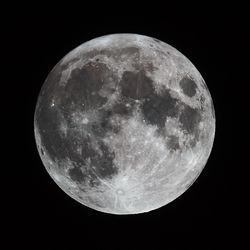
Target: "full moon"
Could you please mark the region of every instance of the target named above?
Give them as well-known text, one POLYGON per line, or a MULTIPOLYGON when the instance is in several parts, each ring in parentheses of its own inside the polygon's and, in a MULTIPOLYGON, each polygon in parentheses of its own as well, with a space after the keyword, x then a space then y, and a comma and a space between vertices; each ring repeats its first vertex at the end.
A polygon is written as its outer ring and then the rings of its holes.
POLYGON ((157 39, 137 34, 113 34, 96 38, 85 43, 74 49, 58 62, 49 74, 41 90, 37 101, 34 120, 35 139, 40 156, 46 169, 57 185, 68 195, 87 207, 106 213, 117 214, 135 214, 147 212, 164 206, 183 194, 197 178, 206 164, 212 149, 215 133, 215 116, 213 102, 206 83, 196 68, 185 56, 173 47, 157 39))

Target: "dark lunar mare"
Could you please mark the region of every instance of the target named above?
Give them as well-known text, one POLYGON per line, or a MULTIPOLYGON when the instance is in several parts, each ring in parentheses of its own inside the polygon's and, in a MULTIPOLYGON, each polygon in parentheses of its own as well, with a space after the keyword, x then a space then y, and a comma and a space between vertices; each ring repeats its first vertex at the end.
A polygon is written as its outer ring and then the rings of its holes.
MULTIPOLYGON (((39 130, 44 132, 40 132, 42 144, 48 153, 51 159, 59 162, 59 167, 63 167, 66 162, 66 165, 69 159, 72 164, 73 168, 69 170, 69 174, 72 179, 73 180, 80 183, 84 183, 88 181, 90 185, 95 185, 99 184, 98 177, 102 179, 108 179, 117 174, 117 170, 113 163, 114 157, 114 153, 110 152, 108 146, 103 143, 100 137, 96 142, 98 145, 99 149, 102 153, 100 155, 99 151, 93 148, 92 139, 91 137, 85 137, 76 131, 69 128, 68 131, 67 137, 62 137, 58 129, 59 124, 53 123, 48 124, 40 123, 39 130), (82 149, 80 153, 77 149, 80 145, 82 149), (90 168, 88 166, 90 158, 90 168), (52 126, 56 128, 52 130, 52 126)), ((52 114, 51 119, 56 118, 52 114)))
POLYGON ((198 108, 193 108, 187 105, 183 105, 182 103, 182 107, 181 112, 179 118, 182 128, 184 131, 186 133, 194 136, 194 138, 191 142, 191 147, 194 147, 196 144, 199 138, 200 133, 199 124, 200 123, 202 119, 201 112, 198 108))
MULTIPOLYGON (((195 146, 199 136, 199 131, 198 126, 201 119, 200 110, 192 108, 184 103, 179 99, 175 98, 170 94, 170 90, 166 89, 162 90, 160 94, 155 92, 152 80, 146 76, 145 72, 142 70, 135 72, 125 71, 120 82, 121 93, 125 100, 142 100, 141 108, 142 114, 147 124, 156 125, 158 134, 160 136, 166 136, 165 125, 167 117, 174 117, 178 119, 181 124, 182 128, 185 132, 194 136, 194 138, 191 142, 191 146, 195 146)), ((191 78, 184 77, 180 84, 183 89, 184 93, 191 97, 196 93, 196 84, 191 78)), ((179 143, 179 137, 168 134, 167 143, 169 150, 175 150, 180 148, 179 143)))
POLYGON ((122 102, 117 102, 114 106, 109 108, 110 109, 103 109, 99 110, 98 114, 99 118, 97 121, 91 122, 90 128, 96 138, 102 138, 109 132, 111 132, 116 134, 120 131, 121 127, 118 123, 113 123, 111 122, 111 118, 116 115, 126 118, 132 116, 133 104, 130 105, 132 106, 126 106, 126 103, 122 102))
MULTIPOLYGON (((61 106, 69 106, 72 102, 76 105, 83 106, 85 110, 94 109, 100 108, 107 100, 107 98, 99 95, 98 93, 102 88, 102 87, 110 82, 109 77, 115 81, 115 76, 110 72, 105 64, 101 63, 92 63, 92 62, 85 65, 81 68, 77 68, 72 71, 69 79, 66 85, 63 89, 64 94, 63 97, 65 98, 61 98, 61 106)), ((111 94, 116 90, 111 88, 109 90, 111 94)))
POLYGON ((147 97, 152 93, 154 92, 152 81, 149 77, 147 77, 144 71, 142 70, 141 70, 137 72, 126 71, 123 73, 122 78, 120 82, 121 90, 121 94, 126 98, 131 98, 135 100, 140 100, 147 97))
POLYGON ((191 108, 190 106, 186 105, 184 105, 183 111, 182 109, 179 119, 179 120, 182 125, 182 128, 188 133, 192 134, 194 133, 196 128, 198 124, 201 120, 201 116, 199 110, 197 109, 191 108))
POLYGON ((137 72, 125 71, 120 82, 121 93, 125 100, 131 99, 134 100, 141 100, 142 102, 141 108, 142 114, 144 118, 148 124, 156 125, 160 130, 164 128, 167 115, 168 116, 176 116, 177 114, 176 106, 179 101, 171 96, 168 90, 163 90, 161 94, 157 94, 154 89, 153 82, 150 78, 146 76, 146 73, 142 70, 137 72))
POLYGON ((177 117, 178 113, 178 99, 172 97, 170 94, 169 90, 165 89, 161 94, 158 94, 154 92, 151 93, 144 102, 142 106, 142 112, 144 119, 145 117, 146 122, 152 125, 157 125, 158 129, 160 130, 164 129, 167 116, 168 117, 177 117))
MULTIPOLYGON (((113 127, 109 123, 109 119, 113 113, 128 114, 127 108, 117 106, 115 110, 100 110, 98 115, 100 119, 95 124, 91 124, 86 127, 96 139, 99 150, 93 148, 92 137, 81 134, 80 130, 75 129, 72 123, 72 113, 77 110, 83 113, 90 110, 98 110, 101 106, 107 102, 107 98, 99 95, 98 91, 105 85, 109 83, 108 77, 116 77, 107 68, 103 63, 89 63, 80 69, 76 69, 72 70, 70 77, 64 87, 60 82, 61 74, 61 68, 59 64, 55 67, 49 75, 41 91, 37 105, 35 115, 35 119, 36 125, 41 136, 41 143, 53 161, 58 161, 61 168, 69 159, 74 167, 69 170, 69 174, 73 181, 81 183, 88 182, 89 185, 99 185, 98 178, 102 179, 109 178, 117 174, 117 170, 113 163, 114 155, 102 141, 103 136, 111 129, 118 129, 113 127), (66 124, 68 128, 66 136, 61 134, 60 127, 62 122, 66 124), (82 152, 79 153, 78 147, 82 145, 82 152), (52 98, 56 104, 51 108, 52 98), (90 158, 90 167, 87 166, 90 158)), ((110 95, 116 90, 109 87, 110 95)))
POLYGON ((174 151, 180 149, 179 140, 179 138, 177 136, 173 135, 169 135, 167 139, 167 145, 170 150, 170 151, 174 151))

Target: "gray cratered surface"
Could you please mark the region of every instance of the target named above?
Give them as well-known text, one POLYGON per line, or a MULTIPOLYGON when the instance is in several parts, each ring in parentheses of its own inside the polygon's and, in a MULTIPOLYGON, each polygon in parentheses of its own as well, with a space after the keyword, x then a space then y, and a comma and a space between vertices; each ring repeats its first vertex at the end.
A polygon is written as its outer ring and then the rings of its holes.
POLYGON ((136 34, 115 34, 96 38, 81 45, 65 56, 53 69, 48 76, 41 90, 37 103, 34 122, 36 143, 42 160, 48 172, 57 184, 70 196, 88 207, 104 212, 115 214, 130 214, 141 213, 156 209, 167 204, 182 194, 195 180, 201 172, 207 161, 212 148, 215 132, 215 120, 213 104, 209 91, 201 75, 190 61, 173 47, 156 39, 136 34))

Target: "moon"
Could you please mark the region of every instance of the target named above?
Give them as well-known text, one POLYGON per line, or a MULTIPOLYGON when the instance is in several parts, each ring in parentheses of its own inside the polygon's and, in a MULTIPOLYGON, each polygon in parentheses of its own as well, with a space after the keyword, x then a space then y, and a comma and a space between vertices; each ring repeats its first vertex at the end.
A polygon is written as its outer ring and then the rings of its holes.
POLYGON ((96 38, 85 43, 74 49, 58 62, 49 74, 39 94, 34 115, 34 130, 37 147, 44 166, 57 185, 68 195, 82 204, 98 211, 114 214, 137 214, 157 209, 173 201, 187 190, 197 178, 206 164, 212 149, 215 133, 215 114, 212 99, 206 83, 197 69, 185 56, 173 47, 155 38, 136 34, 113 34, 96 38))

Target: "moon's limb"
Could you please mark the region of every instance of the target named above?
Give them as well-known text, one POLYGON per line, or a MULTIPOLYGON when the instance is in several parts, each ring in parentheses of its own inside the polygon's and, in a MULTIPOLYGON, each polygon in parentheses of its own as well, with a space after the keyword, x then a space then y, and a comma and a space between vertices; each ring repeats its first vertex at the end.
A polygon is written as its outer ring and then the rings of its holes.
POLYGON ((214 109, 211 96, 201 75, 190 61, 174 48, 156 39, 144 36, 132 34, 116 34, 94 39, 80 46, 68 54, 57 64, 49 75, 41 91, 37 104, 35 116, 35 136, 40 156, 47 170, 56 183, 70 196, 85 205, 99 211, 117 214, 129 214, 146 212, 160 207, 170 202, 179 196, 191 185, 201 172, 206 163, 212 148, 215 132, 215 122, 214 109))

